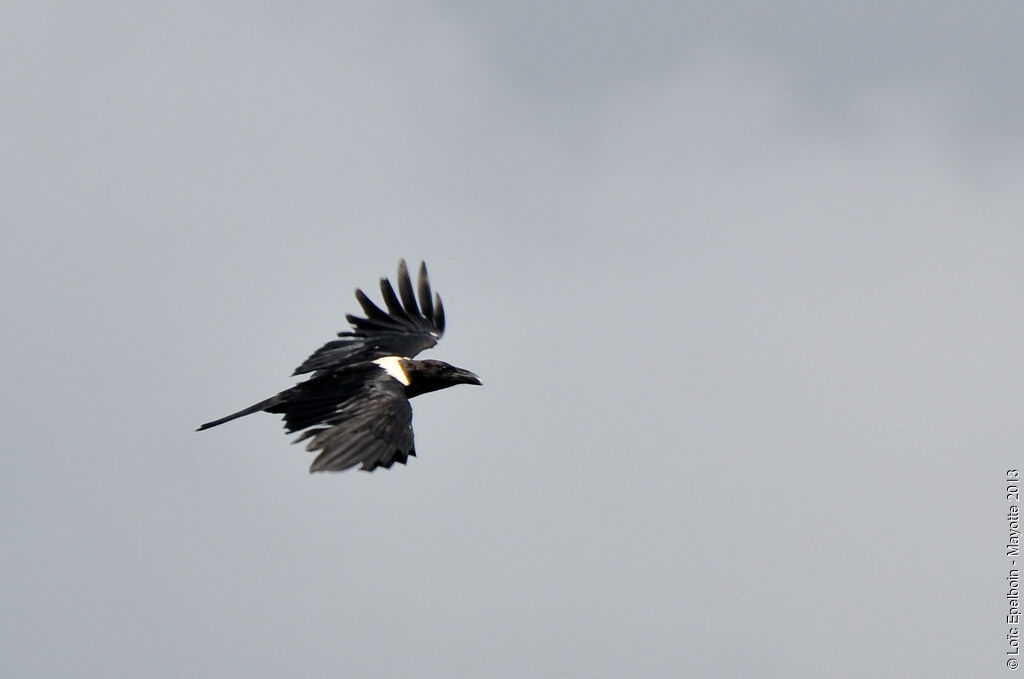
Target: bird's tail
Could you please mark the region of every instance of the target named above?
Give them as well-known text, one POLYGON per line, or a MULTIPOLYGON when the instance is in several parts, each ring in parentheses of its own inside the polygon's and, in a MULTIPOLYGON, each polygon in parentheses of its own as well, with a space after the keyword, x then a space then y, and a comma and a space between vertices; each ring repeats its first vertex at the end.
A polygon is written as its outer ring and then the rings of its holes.
POLYGON ((273 407, 282 403, 285 399, 284 394, 279 394, 237 412, 224 417, 201 425, 196 431, 200 431, 211 428, 246 415, 262 411, 266 411, 273 407))

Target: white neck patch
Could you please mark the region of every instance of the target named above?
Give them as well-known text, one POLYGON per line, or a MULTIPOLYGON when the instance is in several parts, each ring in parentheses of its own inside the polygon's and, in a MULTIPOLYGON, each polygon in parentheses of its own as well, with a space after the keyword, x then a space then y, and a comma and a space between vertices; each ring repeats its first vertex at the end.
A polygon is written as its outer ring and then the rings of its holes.
POLYGON ((392 377, 405 386, 409 386, 410 382, 409 378, 402 368, 401 363, 402 358, 395 356, 388 356, 373 361, 388 373, 392 377))

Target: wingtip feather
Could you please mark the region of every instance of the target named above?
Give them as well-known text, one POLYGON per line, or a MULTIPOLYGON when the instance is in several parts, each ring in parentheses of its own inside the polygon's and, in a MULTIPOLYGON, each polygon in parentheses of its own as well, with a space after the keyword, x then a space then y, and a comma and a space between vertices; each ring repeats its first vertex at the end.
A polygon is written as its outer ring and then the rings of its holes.
POLYGON ((418 283, 419 302, 423 315, 428 319, 433 319, 434 313, 431 295, 431 291, 428 274, 425 262, 421 262, 418 283))

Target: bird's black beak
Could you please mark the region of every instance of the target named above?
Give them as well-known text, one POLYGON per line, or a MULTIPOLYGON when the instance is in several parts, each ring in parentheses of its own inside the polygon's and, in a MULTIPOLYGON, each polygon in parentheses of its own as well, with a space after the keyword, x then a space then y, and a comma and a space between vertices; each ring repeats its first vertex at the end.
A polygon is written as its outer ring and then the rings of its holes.
POLYGON ((482 385, 482 383, 478 376, 472 372, 462 369, 456 369, 454 373, 456 383, 462 383, 476 385, 482 385))

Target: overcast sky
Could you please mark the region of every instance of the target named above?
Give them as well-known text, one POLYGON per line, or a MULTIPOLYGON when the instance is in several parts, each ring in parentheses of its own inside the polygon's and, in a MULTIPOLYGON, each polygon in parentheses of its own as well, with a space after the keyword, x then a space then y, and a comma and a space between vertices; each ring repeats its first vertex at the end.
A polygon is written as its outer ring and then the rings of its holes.
POLYGON ((0 514, 0 672, 6 677, 877 677, 1002 676, 1007 658, 1004 470, 1022 465, 1024 227, 1024 5, 1017 1, 856 4, 459 2, 127 3, 6 2, 0 10, 0 229, 0 514), (448 313, 448 336, 429 355, 478 372, 485 387, 460 387, 414 400, 418 458, 387 471, 308 475, 309 455, 282 434, 279 419, 262 413, 198 435, 194 427, 290 386, 290 370, 343 326, 356 285, 371 291, 402 257, 427 261, 448 313))

